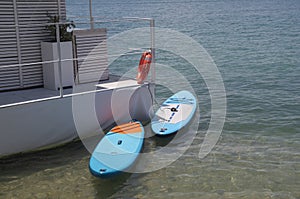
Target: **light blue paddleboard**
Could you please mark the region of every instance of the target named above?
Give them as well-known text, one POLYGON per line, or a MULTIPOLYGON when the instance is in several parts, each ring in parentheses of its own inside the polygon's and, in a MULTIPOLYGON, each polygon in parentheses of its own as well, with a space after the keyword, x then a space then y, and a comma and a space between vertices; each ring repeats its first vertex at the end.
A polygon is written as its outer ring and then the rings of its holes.
POLYGON ((174 133, 178 131, 189 123, 195 113, 197 107, 197 103, 196 99, 193 94, 188 91, 180 91, 169 98, 165 101, 163 103, 158 110, 155 115, 151 122, 151 126, 154 133, 158 135, 168 135, 174 133))
POLYGON ((90 171, 94 176, 101 177, 105 177, 113 175, 126 170, 128 168, 134 163, 138 156, 142 148, 144 137, 144 128, 140 122, 132 122, 120 125, 113 128, 103 137, 96 147, 90 159, 89 165, 90 171))

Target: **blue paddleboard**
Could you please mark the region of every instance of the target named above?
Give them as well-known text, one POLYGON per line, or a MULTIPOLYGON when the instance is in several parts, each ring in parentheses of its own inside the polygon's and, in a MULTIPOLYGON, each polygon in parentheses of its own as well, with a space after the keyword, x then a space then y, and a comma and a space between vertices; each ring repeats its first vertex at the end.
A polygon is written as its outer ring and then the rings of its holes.
POLYGON ((120 125, 113 128, 103 137, 94 150, 90 159, 89 165, 90 171, 94 176, 101 177, 105 177, 124 171, 132 165, 137 158, 142 148, 144 137, 144 128, 140 122, 132 122, 120 125))
POLYGON ((169 98, 165 101, 163 103, 155 114, 155 115, 151 122, 151 127, 154 133, 158 135, 168 135, 176 132, 188 124, 193 117, 195 113, 197 107, 197 103, 196 99, 193 94, 188 91, 180 91, 169 98))

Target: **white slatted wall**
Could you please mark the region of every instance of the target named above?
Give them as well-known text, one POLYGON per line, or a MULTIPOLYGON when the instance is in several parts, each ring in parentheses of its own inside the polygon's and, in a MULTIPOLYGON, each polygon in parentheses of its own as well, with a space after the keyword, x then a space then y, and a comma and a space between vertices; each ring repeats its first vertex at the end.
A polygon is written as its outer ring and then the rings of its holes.
POLYGON ((9 65, 18 64, 18 53, 17 44, 16 29, 13 25, 15 24, 13 0, 1 0, 0 3, 0 90, 4 88, 18 88, 20 84, 19 70, 18 66, 11 67, 1 68, 1 66, 9 65))
POLYGON ((76 79, 77 83, 84 83, 94 81, 104 80, 108 79, 109 73, 108 66, 107 49, 106 38, 107 40, 106 33, 107 35, 106 29, 102 29, 86 30, 76 30, 73 32, 74 36, 74 41, 76 48, 76 56, 78 59, 77 64, 77 75, 76 79))
MULTIPOLYGON (((50 38, 49 34, 45 29, 45 25, 35 25, 38 24, 43 24, 47 23, 49 19, 47 13, 51 15, 58 15, 58 5, 57 0, 0 0, 0 18, 1 16, 0 25, 0 66, 16 64, 25 64, 37 62, 42 62, 40 42, 49 40, 50 38), (19 28, 11 26, 18 22, 19 28), (5 28, 5 25, 12 25, 8 28, 5 28), (14 14, 14 7, 17 12, 14 14), (32 24, 32 26, 26 26, 32 24)), ((0 90, 14 89, 19 88, 25 88, 43 85, 43 81, 42 64, 36 64, 34 65, 26 65, 21 67, 17 66, 0 69, 0 90)), ((61 13, 63 19, 66 16, 65 1, 61 0, 61 13)))

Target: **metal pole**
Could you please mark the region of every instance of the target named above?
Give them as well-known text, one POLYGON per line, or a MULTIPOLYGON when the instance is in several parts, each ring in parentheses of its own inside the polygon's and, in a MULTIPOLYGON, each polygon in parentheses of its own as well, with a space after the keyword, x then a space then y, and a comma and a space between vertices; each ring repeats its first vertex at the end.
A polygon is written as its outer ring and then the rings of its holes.
POLYGON ((89 5, 90 19, 90 24, 92 31, 94 28, 94 21, 92 13, 92 0, 89 0, 89 5))
POLYGON ((62 78, 62 71, 61 56, 61 51, 60 40, 60 36, 59 23, 56 23, 56 30, 57 46, 58 60, 58 64, 59 80, 60 95, 61 99, 63 97, 63 93, 62 78))
MULTIPOLYGON (((58 6, 58 16, 59 16, 59 19, 61 18, 61 1, 60 0, 57 0, 57 6, 58 6)), ((60 20, 59 20, 60 21, 60 20)))
POLYGON ((152 62, 151 65, 151 76, 150 85, 153 85, 151 86, 150 87, 150 91, 152 94, 152 104, 156 103, 155 102, 155 81, 156 77, 155 62, 155 23, 154 19, 151 19, 150 22, 150 27, 151 43, 152 62))
POLYGON ((14 17, 15 23, 16 37, 17 47, 18 61, 19 77, 20 83, 20 87, 22 87, 24 86, 23 79, 23 74, 22 67, 21 62, 22 64, 22 59, 20 40, 20 33, 19 28, 18 13, 17 4, 16 0, 13 1, 14 11, 14 17))
POLYGON ((155 23, 154 19, 151 19, 150 22, 150 27, 151 43, 151 47, 152 59, 151 76, 151 83, 155 84, 156 71, 155 70, 155 23))

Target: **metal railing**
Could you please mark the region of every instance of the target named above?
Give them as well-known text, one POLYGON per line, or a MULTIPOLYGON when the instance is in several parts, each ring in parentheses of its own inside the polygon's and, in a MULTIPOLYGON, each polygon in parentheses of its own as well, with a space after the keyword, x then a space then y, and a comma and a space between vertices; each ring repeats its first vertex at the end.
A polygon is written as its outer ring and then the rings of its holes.
MULTIPOLYGON (((7 65, 0 66, 1 70, 3 68, 16 67, 20 67, 20 68, 25 66, 43 64, 53 63, 57 63, 58 64, 59 86, 59 96, 55 96, 48 99, 56 99, 57 97, 62 98, 64 97, 63 79, 62 74, 62 62, 83 60, 85 58, 78 58, 66 59, 62 59, 61 54, 60 28, 58 27, 61 25, 70 24, 74 22, 68 22, 64 21, 66 22, 50 23, 45 23, 41 24, 37 23, 31 24, 22 24, 8 25, 5 27, 13 27, 17 28, 24 27, 37 27, 44 26, 49 25, 47 26, 54 25, 56 28, 56 33, 57 45, 58 59, 49 61, 45 61, 28 63, 22 63, 7 65)), ((149 22, 150 30, 150 36, 151 46, 150 46, 152 53, 151 76, 150 84, 155 84, 155 24, 154 19, 150 18, 125 17, 124 18, 107 20, 94 20, 94 19, 98 17, 93 17, 93 22, 78 22, 78 24, 91 24, 91 27, 94 28, 94 24, 107 23, 119 22, 126 21, 134 22, 137 21, 145 21, 149 22)), ((126 55, 140 54, 142 52, 136 52, 134 53, 126 53, 126 55)), ((93 58, 93 56, 89 56, 89 60, 93 58)), ((68 95, 64 95, 69 97, 70 95, 69 93, 68 95)), ((41 101, 46 99, 40 99, 41 101)), ((0 106, 0 108, 2 107, 4 106, 0 106)))

